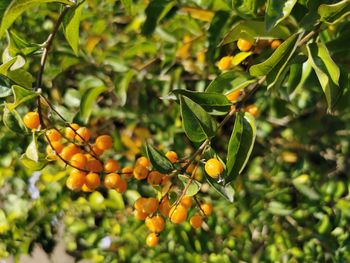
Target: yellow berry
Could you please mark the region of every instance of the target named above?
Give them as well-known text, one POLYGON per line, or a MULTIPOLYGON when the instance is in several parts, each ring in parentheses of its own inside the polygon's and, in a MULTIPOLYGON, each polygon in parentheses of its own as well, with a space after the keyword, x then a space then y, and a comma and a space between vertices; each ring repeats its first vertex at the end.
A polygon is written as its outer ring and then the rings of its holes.
POLYGON ((61 135, 60 132, 55 129, 51 129, 47 131, 46 134, 48 138, 51 142, 55 141, 59 141, 61 139, 61 135))
POLYGON ((147 217, 145 221, 145 223, 147 227, 151 232, 155 232, 158 233, 162 231, 163 231, 165 224, 164 220, 161 216, 157 215, 152 217, 147 217))
POLYGON ((196 228, 200 228, 203 222, 202 217, 200 215, 196 214, 197 215, 192 216, 190 220, 190 223, 192 227, 198 229, 196 228))
POLYGON ((180 224, 186 220, 187 216, 187 211, 185 207, 182 205, 180 204, 176 206, 174 205, 171 209, 169 213, 170 221, 176 224, 180 224))
POLYGON ((176 152, 172 151, 168 151, 165 155, 171 163, 176 163, 178 160, 178 156, 176 152))
POLYGON ((120 166, 118 162, 114 160, 109 160, 105 162, 104 167, 104 171, 107 173, 111 173, 119 170, 120 168, 120 166))
POLYGON ((67 127, 65 130, 65 136, 69 139, 74 139, 76 135, 76 131, 81 127, 77 124, 74 123, 70 124, 70 127, 67 127))
POLYGON ((203 211, 206 216, 209 216, 212 212, 212 205, 209 203, 205 203, 200 206, 202 211, 203 211))
POLYGON ((101 150, 106 150, 112 148, 113 144, 113 140, 111 136, 107 135, 102 135, 97 137, 95 143, 96 147, 100 149, 101 150))
POLYGON ((158 245, 158 241, 159 239, 157 235, 158 234, 152 233, 151 233, 147 236, 146 241, 147 246, 154 247, 158 245))
POLYGON ((40 124, 40 120, 39 115, 37 112, 29 112, 23 117, 23 121, 26 127, 30 129, 36 129, 38 128, 40 124))
POLYGON ((237 42, 237 46, 239 50, 244 52, 248 51, 252 48, 253 44, 253 43, 247 40, 239 38, 237 42))
POLYGON ((100 184, 100 178, 98 174, 97 173, 93 173, 89 172, 91 173, 87 174, 85 183, 88 188, 93 190, 97 188, 100 184))
POLYGON ((208 160, 205 165, 205 170, 208 175, 213 178, 216 178, 223 172, 224 168, 223 164, 217 159, 216 158, 212 158, 208 160))
POLYGON ((229 70, 232 66, 232 61, 233 57, 231 56, 224 56, 226 57, 222 57, 218 63, 218 68, 223 71, 224 70, 229 70))

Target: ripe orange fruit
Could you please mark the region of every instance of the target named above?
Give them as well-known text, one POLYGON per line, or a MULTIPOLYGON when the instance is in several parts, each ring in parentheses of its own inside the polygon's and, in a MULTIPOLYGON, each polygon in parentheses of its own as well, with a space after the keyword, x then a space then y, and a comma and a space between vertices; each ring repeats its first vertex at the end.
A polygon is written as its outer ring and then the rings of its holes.
POLYGON ((147 180, 148 184, 153 185, 157 185, 161 184, 162 180, 165 175, 157 171, 151 171, 148 175, 147 180))
POLYGON ((208 160, 205 165, 205 170, 208 175, 213 178, 216 178, 223 172, 224 168, 223 164, 217 159, 216 158, 212 158, 208 160))
POLYGON ((148 234, 148 235, 146 239, 146 242, 147 246, 154 247, 158 245, 159 238, 158 238, 157 234, 153 233, 152 233, 148 234))
POLYGON ((232 66, 232 61, 233 57, 231 56, 225 56, 221 58, 217 65, 219 69, 223 71, 224 70, 229 70, 232 66))
POLYGON ((136 165, 136 166, 133 171, 133 174, 136 179, 139 180, 145 179, 148 175, 149 171, 148 170, 145 166, 140 165, 136 165))
POLYGON ((196 228, 200 228, 203 222, 202 217, 200 215, 196 214, 197 215, 192 216, 190 220, 190 223, 192 227, 198 229, 196 228))
POLYGON ((171 209, 169 213, 170 221, 176 224, 180 224, 186 220, 187 216, 187 211, 185 207, 181 204, 180 204, 177 206, 174 205, 171 209))
POLYGON ((151 214, 157 211, 158 207, 159 203, 158 205, 158 200, 155 198, 150 197, 152 198, 147 198, 142 208, 142 210, 144 213, 151 214))
POLYGON ((97 137, 95 143, 96 147, 102 150, 106 150, 112 148, 113 144, 113 141, 111 136, 107 135, 102 135, 97 137))
POLYGON ((120 180, 120 176, 119 175, 114 173, 111 173, 106 175, 104 181, 104 186, 105 184, 106 188, 111 189, 116 188, 118 180, 120 180))
POLYGON ((145 221, 145 223, 148 229, 152 232, 154 232, 159 233, 163 231, 165 224, 164 220, 161 216, 157 215, 152 217, 147 217, 145 221))
POLYGON ((61 153, 60 154, 63 159, 67 161, 69 161, 72 157, 75 154, 80 152, 79 146, 78 148, 77 146, 73 144, 70 144, 68 145, 62 149, 61 153))
POLYGON ((89 129, 85 127, 80 127, 76 132, 76 134, 75 139, 80 142, 88 142, 90 138, 91 134, 89 129))
POLYGON ((97 188, 100 184, 100 178, 98 174, 96 173, 91 173, 91 172, 87 174, 86 178, 85 183, 88 188, 93 190, 97 188))
POLYGON ((118 162, 114 160, 110 159, 111 160, 106 161, 104 165, 104 170, 106 173, 110 173, 120 170, 120 166, 118 162))
POLYGON ((259 113, 259 110, 257 106, 253 104, 251 105, 246 106, 244 110, 245 112, 249 112, 251 114, 256 117, 259 113))
POLYGON ((46 152, 49 155, 58 153, 59 154, 61 153, 64 147, 59 141, 54 141, 50 143, 52 144, 51 145, 47 145, 46 152))
POLYGON ((139 210, 135 210, 134 213, 136 219, 140 220, 144 220, 146 219, 148 215, 147 213, 143 213, 143 212, 139 210))
POLYGON ((137 199, 134 204, 134 208, 137 210, 142 211, 142 210, 144 206, 147 201, 147 198, 141 197, 137 199))
POLYGON ((100 149, 95 145, 93 145, 92 148, 93 153, 98 156, 102 155, 104 151, 100 149))
POLYGON ((248 51, 252 48, 253 44, 253 43, 247 40, 239 38, 237 42, 237 46, 239 50, 244 52, 248 51))
POLYGON ((65 136, 69 139, 74 139, 76 135, 76 131, 81 127, 77 124, 74 123, 70 124, 70 127, 66 127, 65 132, 65 136))
POLYGON ((98 172, 96 173, 103 171, 103 164, 98 160, 93 158, 89 160, 88 160, 86 165, 87 169, 88 170, 94 172, 98 172))
POLYGON ((84 169, 87 163, 87 158, 84 154, 80 153, 77 153, 73 155, 70 161, 70 164, 75 167, 80 169, 84 169))
POLYGON ((239 97, 241 93, 241 91, 239 90, 235 90, 237 91, 234 91, 226 95, 227 99, 232 102, 236 101, 239 97))
POLYGON ((190 196, 183 196, 180 202, 182 206, 183 205, 186 209, 189 209, 192 205, 192 197, 190 196))
POLYGON ((200 206, 202 211, 203 211, 206 216, 209 216, 212 212, 212 204, 208 203, 205 203, 200 206))
POLYGON ((93 189, 90 189, 85 183, 82 187, 82 191, 85 192, 93 192, 93 189))
POLYGON ((76 169, 73 169, 70 174, 66 182, 67 187, 72 190, 74 191, 79 190, 81 189, 85 182, 85 178, 86 174, 76 169))
POLYGON ((115 188, 116 191, 120 193, 124 193, 125 192, 127 188, 127 184, 125 180, 125 179, 120 178, 117 182, 117 184, 115 188))
POLYGON ((176 163, 178 160, 178 156, 176 152, 172 151, 168 151, 165 155, 169 160, 171 163, 176 163))
POLYGON ((48 138, 51 142, 55 141, 59 141, 61 139, 61 135, 60 132, 55 129, 51 129, 47 131, 46 134, 48 138))
POLYGON ((163 198, 159 206, 159 209, 162 215, 166 217, 169 217, 169 213, 171 209, 171 208, 168 197, 167 196, 163 198))
POLYGON ((150 168, 151 166, 151 164, 147 158, 142 156, 143 157, 139 157, 136 161, 136 166, 140 165, 141 166, 145 166, 143 167, 150 168))
POLYGON ((121 170, 121 172, 122 174, 125 179, 129 179, 133 177, 133 167, 129 166, 125 167, 121 170))
POLYGON ((23 117, 23 121, 26 127, 30 129, 36 129, 38 128, 40 124, 40 120, 39 115, 37 112, 29 112, 23 117))
POLYGON ((277 39, 272 41, 270 46, 271 46, 272 49, 277 49, 282 43, 282 41, 277 39))

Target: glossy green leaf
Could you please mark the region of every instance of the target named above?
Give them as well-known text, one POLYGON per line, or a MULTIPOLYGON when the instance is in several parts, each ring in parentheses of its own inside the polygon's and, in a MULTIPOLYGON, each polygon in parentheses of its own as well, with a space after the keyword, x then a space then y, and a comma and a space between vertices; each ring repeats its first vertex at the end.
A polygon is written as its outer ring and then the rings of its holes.
POLYGON ((81 99, 80 112, 80 116, 82 120, 83 120, 86 124, 91 114, 94 103, 95 105, 96 100, 100 94, 106 90, 106 88, 105 86, 101 86, 99 87, 91 88, 86 91, 83 95, 81 99))
POLYGON ((350 13, 350 0, 344 0, 333 4, 324 4, 320 5, 318 9, 318 13, 320 16, 321 21, 326 22, 324 23, 332 24, 336 23, 342 19, 347 15, 350 13))
POLYGON ((16 107, 25 102, 38 96, 39 94, 31 90, 23 88, 23 87, 17 85, 13 85, 12 88, 12 89, 14 96, 14 102, 10 104, 7 104, 8 109, 11 110, 15 109, 16 107))
POLYGON ((31 89, 34 81, 35 81, 33 76, 27 71, 21 68, 22 69, 18 69, 11 71, 10 70, 7 74, 7 77, 11 79, 12 81, 18 85, 27 89, 31 89))
POLYGON ((4 98, 12 94, 12 91, 10 81, 8 78, 2 75, 0 75, 0 98, 4 98))
POLYGON ((235 192, 233 187, 231 186, 233 185, 228 184, 224 186, 220 184, 215 180, 212 178, 208 176, 206 176, 206 179, 209 184, 221 195, 230 202, 232 203, 234 202, 234 198, 235 192))
POLYGON ((82 1, 77 5, 71 8, 67 13, 63 21, 64 30, 66 39, 76 55, 78 54, 79 38, 79 29, 81 18, 81 14, 84 7, 84 5, 85 1, 82 1))
POLYGON ((227 176, 225 179, 225 184, 230 182, 243 171, 247 163, 253 148, 255 140, 256 134, 256 129, 254 117, 249 113, 245 113, 239 112, 236 116, 234 127, 231 136, 228 147, 228 151, 226 164, 227 172, 227 176))
MULTIPOLYGON (((193 196, 197 194, 199 192, 201 185, 198 181, 194 180, 192 180, 188 187, 187 191, 186 191, 185 195, 189 196, 193 196)), ((178 175, 178 177, 183 183, 185 188, 189 181, 189 177, 184 175, 180 175, 182 174, 178 175)))
POLYGON ((147 143, 146 149, 147 155, 153 167, 158 171, 162 173, 169 173, 174 170, 174 167, 172 163, 162 154, 152 146, 148 144, 147 143))
POLYGON ((9 46, 9 53, 13 56, 20 54, 25 55, 29 55, 41 49, 42 48, 41 46, 37 44, 33 44, 29 43, 18 35, 12 30, 10 30, 9 32, 8 30, 9 46))
POLYGON ((184 130, 186 134, 191 141, 198 142, 202 141, 208 138, 212 138, 215 134, 217 125, 213 118, 199 105, 190 99, 180 95, 180 104, 182 121, 184 130))
POLYGON ((310 43, 307 47, 309 57, 309 61, 313 68, 316 74, 324 92, 328 105, 328 110, 332 110, 339 98, 341 94, 342 90, 339 86, 340 71, 337 65, 333 60, 330 55, 325 45, 321 43, 310 43))
POLYGON ((269 31, 273 28, 279 23, 287 17, 289 16, 293 8, 297 1, 298 0, 289 0, 285 1, 275 0, 268 0, 265 15, 265 22, 266 30, 269 31))
POLYGON ((1 23, 0 30, 0 38, 4 33, 23 12, 40 4, 45 3, 49 3, 56 2, 68 5, 73 5, 73 2, 72 2, 68 0, 13 0, 7 8, 5 12, 4 13, 1 23))
POLYGON ((258 9, 261 7, 262 3, 260 0, 232 0, 232 5, 234 9, 238 14, 239 15, 245 18, 248 16, 249 17, 254 17, 258 16, 258 9))
POLYGON ((6 76, 8 72, 15 62, 16 62, 17 58, 18 57, 15 57, 10 60, 6 62, 1 65, 0 66, 0 73, 1 75, 5 75, 6 76))
POLYGON ((240 52, 234 56, 232 60, 232 65, 234 66, 238 66, 243 61, 247 58, 253 54, 253 52, 240 52))
POLYGON ((35 133, 32 133, 32 140, 30 144, 28 146, 25 153, 26 157, 31 160, 35 162, 38 162, 39 158, 39 154, 38 147, 37 139, 35 133))
POLYGON ((15 109, 14 111, 14 109, 10 111, 7 107, 4 108, 3 117, 3 121, 6 127, 12 131, 16 133, 25 133, 26 131, 26 129, 23 122, 21 117, 15 109))

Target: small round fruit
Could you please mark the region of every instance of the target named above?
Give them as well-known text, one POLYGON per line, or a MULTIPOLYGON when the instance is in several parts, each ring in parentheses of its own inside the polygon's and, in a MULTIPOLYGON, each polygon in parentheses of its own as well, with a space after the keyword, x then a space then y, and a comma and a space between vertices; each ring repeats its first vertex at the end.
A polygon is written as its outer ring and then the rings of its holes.
POLYGON ((40 123, 40 118, 38 113, 36 112, 29 112, 23 117, 23 121, 26 127, 30 129, 37 129, 39 127, 40 123))
POLYGON ((51 142, 55 141, 59 141, 61 139, 61 135, 59 131, 55 129, 51 129, 47 131, 46 134, 48 138, 51 142))
POLYGON ((246 106, 244 110, 245 112, 249 112, 251 114, 256 117, 259 113, 259 110, 257 106, 253 104, 251 105, 246 106))
POLYGON ((104 181, 104 185, 109 189, 113 189, 117 187, 117 183, 119 179, 120 181, 120 177, 119 175, 114 173, 111 173, 106 175, 104 181))
POLYGON ((136 179, 139 180, 145 179, 148 175, 149 171, 148 170, 145 166, 141 165, 136 165, 136 166, 133 171, 133 174, 136 179))
POLYGON ((176 163, 178 160, 178 156, 176 152, 172 151, 168 151, 165 155, 171 163, 176 163))
POLYGON ((180 203, 187 209, 189 209, 192 205, 192 197, 190 196, 183 196, 180 203))
POLYGON ((212 213, 212 204, 208 203, 205 203, 200 206, 202 211, 202 213, 203 211, 205 215, 208 216, 212 213))
POLYGON ((137 199, 134 204, 134 208, 137 210, 142 211, 144 206, 147 201, 147 198, 143 197, 141 197, 137 199))
POLYGON ((157 171, 151 171, 148 175, 147 180, 148 184, 153 185, 157 185, 161 184, 162 180, 164 176, 165 175, 157 171))
POLYGON ((275 41, 274 39, 271 43, 271 48, 273 49, 277 49, 282 43, 282 41, 277 39, 275 41))
POLYGON ((152 217, 147 217, 145 221, 145 223, 148 229, 152 232, 160 233, 161 232, 164 230, 165 223, 163 218, 161 216, 157 215, 152 217))
POLYGON ((71 160, 72 156, 75 155, 75 154, 80 152, 79 146, 78 148, 77 146, 73 144, 69 144, 69 145, 63 148, 60 154, 63 159, 67 161, 71 160))
POLYGON ((84 154, 80 153, 77 153, 73 155, 70 161, 70 164, 75 168, 84 169, 87 163, 87 158, 84 154))
POLYGON ((225 70, 229 70, 232 66, 232 61, 233 57, 231 56, 225 56, 221 58, 217 65, 219 69, 219 70, 223 71, 225 70))
POLYGON ((232 102, 236 101, 239 97, 241 92, 239 91, 241 90, 238 90, 234 91, 226 95, 227 99, 232 102))
POLYGON ((176 224, 180 224, 186 220, 187 216, 187 211, 185 207, 183 205, 179 204, 178 206, 173 206, 170 211, 169 213, 170 221, 176 224))
POLYGON ((253 44, 253 43, 247 40, 239 38, 237 42, 237 46, 239 50, 244 52, 248 51, 252 48, 253 44))
POLYGON ((158 207, 159 203, 158 205, 158 200, 155 198, 150 197, 152 198, 147 198, 145 203, 144 204, 142 208, 142 210, 144 213, 151 214, 157 211, 158 207))
POLYGON ((95 173, 102 172, 103 170, 103 164, 98 160, 93 158, 93 159, 88 160, 86 165, 87 169, 88 170, 92 172, 97 172, 95 173))
POLYGON ((107 135, 101 135, 96 138, 95 144, 98 148, 102 150, 106 150, 112 148, 113 144, 113 141, 111 136, 107 135))
POLYGON ((81 189, 85 182, 85 180, 86 174, 76 169, 73 169, 70 174, 66 182, 67 187, 72 190, 74 191, 79 190, 81 189))
POLYGON ((90 189, 85 183, 82 187, 82 191, 85 192, 93 192, 93 189, 90 189))
POLYGON ((163 198, 159 206, 159 209, 162 215, 166 217, 169 217, 169 213, 171 209, 171 208, 168 197, 167 196, 163 198))
POLYGON ((100 149, 95 145, 93 145, 92 148, 93 153, 98 156, 102 155, 104 151, 100 149))
POLYGON ((75 139, 80 142, 88 142, 90 138, 91 134, 89 129, 85 127, 80 127, 76 132, 76 134, 75 139))
POLYGON ((149 168, 151 167, 151 163, 149 161, 146 157, 142 156, 143 157, 139 157, 136 161, 136 166, 140 165, 141 166, 145 166, 143 167, 149 168))
POLYGON ((65 136, 69 139, 74 139, 76 135, 76 131, 81 127, 77 124, 74 123, 70 124, 70 127, 66 127, 65 132, 65 136))
POLYGON ((51 142, 51 145, 47 145, 46 151, 48 155, 55 154, 60 154, 62 151, 64 147, 59 141, 53 141, 55 142, 51 142))
POLYGON ((90 173, 88 174, 87 174, 86 178, 85 183, 88 188, 93 190, 97 188, 100 184, 100 178, 98 174, 96 173, 90 173))
POLYGON ((156 233, 152 233, 148 234, 148 235, 146 239, 146 242, 147 246, 152 247, 154 247, 158 245, 159 238, 158 237, 156 233))
POLYGON ((196 214, 197 215, 192 216, 190 220, 190 223, 192 227, 196 229, 201 227, 201 226, 203 222, 202 217, 200 215, 196 214))
POLYGON ((104 170, 106 173, 110 173, 114 172, 118 170, 120 170, 120 166, 118 162, 114 160, 110 159, 111 160, 106 161, 104 165, 104 170))
POLYGON ((146 219, 148 215, 147 213, 143 213, 143 212, 139 210, 135 210, 134 213, 135 218, 139 220, 143 220, 142 221, 146 219))
POLYGON ((223 165, 219 160, 215 158, 212 158, 208 160, 205 165, 205 170, 208 175, 213 178, 217 178, 223 171, 224 169, 223 165))
POLYGON ((117 184, 115 188, 115 190, 119 193, 123 193, 125 192, 127 188, 127 184, 125 180, 125 179, 120 178, 117 182, 117 184))
POLYGON ((122 177, 123 176, 125 179, 129 179, 133 177, 133 169, 134 171, 133 167, 129 166, 125 167, 121 170, 122 177))

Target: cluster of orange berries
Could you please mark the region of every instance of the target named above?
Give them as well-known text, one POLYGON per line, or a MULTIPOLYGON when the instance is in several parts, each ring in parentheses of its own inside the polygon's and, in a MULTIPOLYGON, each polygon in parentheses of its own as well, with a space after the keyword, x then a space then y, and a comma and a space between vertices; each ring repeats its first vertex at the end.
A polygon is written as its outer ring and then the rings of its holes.
MULTIPOLYGON (((226 95, 227 99, 233 103, 235 103, 237 100, 241 95, 241 90, 235 90, 226 95)), ((251 114, 256 117, 257 116, 259 115, 259 111, 258 107, 254 104, 253 104, 245 107, 244 110, 245 112, 249 112, 251 114)), ((233 104, 231 107, 231 110, 235 109, 235 107, 233 104)))

